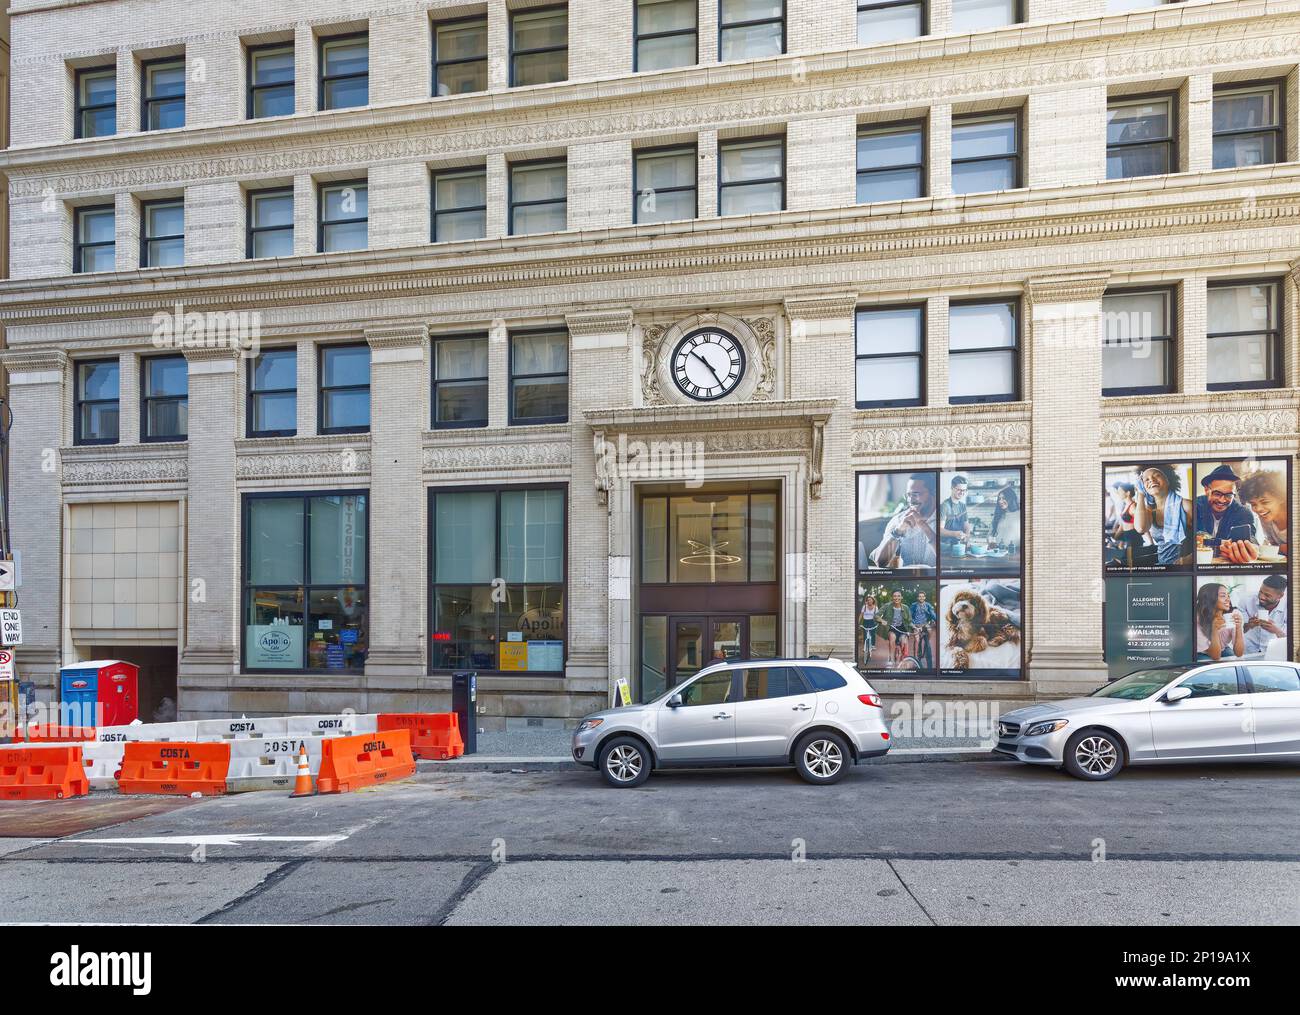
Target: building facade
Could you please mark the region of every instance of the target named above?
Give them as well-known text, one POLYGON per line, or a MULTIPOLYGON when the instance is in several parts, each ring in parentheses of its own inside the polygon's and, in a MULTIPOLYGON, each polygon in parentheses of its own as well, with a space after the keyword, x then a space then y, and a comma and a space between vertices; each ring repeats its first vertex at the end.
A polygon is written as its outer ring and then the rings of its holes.
POLYGON ((144 666, 145 710, 175 696, 181 716, 446 708, 453 671, 477 670, 484 724, 571 720, 607 703, 619 678, 649 696, 717 656, 832 655, 857 661, 885 693, 1012 699, 1069 695, 1134 661, 1242 651, 1232 613, 1270 613, 1281 634, 1251 649, 1292 657, 1287 530, 1300 396, 1297 283, 1300 278, 1300 0, 1222 0, 1158 5, 1110 0, 573 0, 569 3, 448 0, 197 5, 163 0, 12 0, 12 141, 2 160, 11 198, 11 278, 0 287, 12 408, 12 526, 23 561, 21 674, 49 697, 62 664, 125 657, 144 666), (1200 608, 1208 586, 1225 587, 1233 609, 1200 608))

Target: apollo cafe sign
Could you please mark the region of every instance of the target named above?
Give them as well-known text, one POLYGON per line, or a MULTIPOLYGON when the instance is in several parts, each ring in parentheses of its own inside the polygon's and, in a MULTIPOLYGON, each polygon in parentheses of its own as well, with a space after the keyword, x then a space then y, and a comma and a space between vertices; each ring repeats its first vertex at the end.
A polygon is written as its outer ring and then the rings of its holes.
POLYGON ((563 610, 542 607, 526 611, 521 615, 518 626, 518 630, 527 633, 531 639, 561 638, 563 630, 563 610))

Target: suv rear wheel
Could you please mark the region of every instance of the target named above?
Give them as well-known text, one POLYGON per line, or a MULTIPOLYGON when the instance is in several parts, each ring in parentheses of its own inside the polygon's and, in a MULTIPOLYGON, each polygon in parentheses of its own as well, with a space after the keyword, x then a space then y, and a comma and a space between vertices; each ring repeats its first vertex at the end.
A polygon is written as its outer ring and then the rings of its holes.
POLYGON ((631 737, 614 737, 600 748, 599 768, 608 785, 618 788, 631 788, 643 784, 650 775, 651 766, 649 753, 641 742, 631 737))
POLYGON ((817 785, 829 785, 837 782, 845 776, 852 761, 851 751, 844 739, 836 733, 814 731, 800 740, 795 749, 795 762, 799 775, 807 782, 817 785))

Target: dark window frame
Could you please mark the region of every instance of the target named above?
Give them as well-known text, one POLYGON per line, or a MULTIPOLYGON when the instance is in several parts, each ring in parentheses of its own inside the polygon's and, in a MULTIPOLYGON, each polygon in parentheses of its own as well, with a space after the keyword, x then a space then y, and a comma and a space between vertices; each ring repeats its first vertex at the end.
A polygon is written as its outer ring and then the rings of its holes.
MULTIPOLYGON (((432 51, 431 98, 450 98, 460 95, 477 95, 491 89, 489 52, 485 51, 482 57, 466 57, 438 60, 438 29, 473 23, 482 23, 486 32, 490 31, 487 13, 446 19, 436 19, 431 21, 431 47, 432 51), (482 91, 450 93, 445 96, 438 92, 439 76, 439 68, 443 66, 457 66, 469 63, 483 63, 489 74, 486 87, 482 91)), ((490 51, 490 40, 488 44, 490 51)))
POLYGON ((244 492, 241 497, 241 565, 239 611, 240 664, 242 673, 262 675, 305 674, 362 675, 365 668, 314 669, 307 666, 312 592, 320 590, 359 589, 363 591, 365 602, 365 623, 368 659, 371 639, 371 515, 373 500, 370 489, 328 489, 304 491, 270 491, 244 492), (311 500, 331 497, 365 497, 365 525, 366 571, 364 584, 312 584, 310 571, 311 561, 311 500), (252 585, 249 580, 251 574, 248 536, 251 530, 251 505, 255 500, 300 500, 303 505, 303 583, 295 585, 252 585), (249 595, 255 590, 293 592, 301 589, 303 593, 302 609, 303 625, 303 667, 299 669, 251 668, 246 665, 249 595))
POLYGON ((512 162, 508 164, 507 236, 545 235, 541 233, 516 233, 515 228, 515 212, 517 208, 547 205, 563 204, 565 209, 565 230, 568 226, 568 157, 552 158, 512 162), (543 168, 548 166, 563 167, 565 171, 566 188, 564 198, 560 200, 515 201, 515 170, 527 168, 543 168))
POLYGON ((317 253, 350 253, 356 250, 370 250, 369 224, 368 176, 351 180, 337 181, 320 181, 317 186, 317 253), (326 219, 325 214, 326 205, 324 193, 328 190, 351 188, 355 190, 363 186, 367 193, 367 211, 365 215, 338 219, 326 219), (330 251, 325 248, 326 226, 352 224, 364 221, 367 225, 367 243, 365 248, 353 248, 342 251, 330 251))
MULTIPOLYGON (((485 218, 485 235, 479 239, 486 238, 487 194, 487 169, 485 164, 476 166, 448 167, 430 172, 431 224, 430 243, 469 242, 473 241, 439 240, 438 235, 438 225, 440 216, 468 212, 483 211, 485 218), (441 209, 437 206, 438 181, 443 177, 477 175, 484 176, 484 204, 441 209)), ((567 216, 567 196, 566 198, 566 218, 567 216)))
MULTIPOLYGON (((1000 304, 1013 305, 1013 317, 1016 333, 1014 347, 998 346, 961 349, 955 351, 950 347, 948 351, 949 373, 951 374, 953 361, 963 356, 994 352, 1002 353, 1011 352, 1013 361, 1013 390, 1009 395, 949 396, 949 405, 1010 403, 1022 401, 1024 382, 1023 372, 1024 326, 1024 297, 1018 294, 1006 297, 994 296, 954 300, 949 303, 949 312, 952 307, 1000 304)), ((949 336, 951 336, 951 319, 949 325, 949 336)))
POLYGON ((149 409, 153 403, 185 403, 188 409, 188 362, 183 354, 163 354, 140 357, 139 391, 140 401, 140 444, 159 443, 184 443, 188 441, 188 431, 182 435, 150 435, 149 430, 149 409), (186 394, 182 396, 170 395, 149 395, 150 364, 166 360, 178 360, 186 363, 187 383, 186 394))
POLYGON ((96 357, 73 360, 74 385, 74 446, 109 446, 118 445, 121 441, 121 362, 119 357, 96 357), (119 386, 118 397, 114 399, 88 399, 84 397, 82 366, 93 366, 101 364, 111 364, 117 367, 119 386), (82 424, 82 407, 86 405, 113 405, 117 405, 119 414, 118 436, 114 438, 89 438, 84 435, 82 424))
POLYGON ((1269 390, 1283 387, 1283 370, 1285 359, 1285 279, 1279 275, 1247 278, 1213 279, 1208 281, 1206 289, 1229 288, 1253 285, 1273 285, 1273 308, 1275 319, 1275 327, 1247 331, 1214 333, 1208 331, 1208 314, 1206 342, 1208 362, 1209 346, 1213 339, 1265 335, 1269 337, 1271 346, 1271 356, 1268 365, 1272 378, 1265 381, 1238 383, 1215 383, 1207 379, 1207 391, 1269 390))
POLYGON ((76 69, 74 75, 74 139, 85 139, 114 136, 117 132, 116 113, 117 106, 116 63, 76 69), (101 103, 83 104, 83 80, 90 75, 112 74, 114 81, 114 97, 112 103, 101 103), (85 133, 85 114, 108 109, 114 110, 114 123, 112 132, 105 134, 97 134, 89 135, 85 133))
POLYGON ((719 218, 739 217, 739 215, 772 214, 774 212, 744 212, 737 215, 723 213, 723 194, 726 189, 767 184, 777 182, 781 182, 781 207, 778 212, 788 211, 788 181, 789 175, 788 152, 788 140, 786 134, 772 134, 762 136, 727 139, 718 143, 717 208, 719 218), (726 148, 776 141, 780 141, 782 157, 782 175, 778 178, 766 178, 727 183, 723 183, 722 162, 722 153, 726 148))
MULTIPOLYGON (((665 581, 651 581, 647 579, 645 527, 644 514, 646 501, 663 500, 665 504, 665 523, 662 547, 666 566, 672 555, 672 537, 671 528, 672 504, 674 500, 688 499, 689 491, 685 495, 680 491, 646 492, 637 498, 635 541, 635 561, 639 586, 644 589, 661 589, 728 588, 735 589, 757 586, 778 586, 781 582, 785 542, 780 522, 785 507, 780 489, 758 489, 746 488, 727 492, 726 496, 743 497, 746 502, 746 521, 743 554, 746 578, 742 579, 712 582, 670 581, 671 569, 665 568, 665 581), (753 578, 754 512, 754 497, 775 495, 777 522, 773 534, 774 578, 766 580, 753 578)), ((753 616, 770 615, 762 611, 738 609, 736 615, 753 616)), ((694 614, 695 610, 684 608, 679 613, 683 616, 694 614)), ((713 615, 726 616, 727 610, 711 610, 713 615)), ((778 613, 778 641, 780 637, 780 618, 778 613)), ((648 615, 663 615, 657 610, 648 615)))
MULTIPOLYGON (((363 384, 343 384, 327 385, 325 378, 324 363, 328 351, 356 349, 370 349, 367 342, 345 342, 343 343, 323 343, 317 346, 317 381, 316 385, 317 403, 317 434, 322 435, 370 433, 373 423, 373 403, 371 407, 370 418, 364 426, 325 427, 324 422, 324 408, 326 392, 349 391, 365 391, 370 394, 372 390, 373 375, 363 384)), ((373 359, 370 368, 373 370, 373 359)))
MULTIPOLYGON (((857 14, 870 10, 883 10, 892 8, 903 7, 919 6, 921 15, 921 33, 914 38, 924 38, 930 34, 930 17, 931 13, 929 0, 858 0, 856 7, 857 14)), ((870 42, 864 43, 857 35, 857 18, 854 27, 856 41, 858 45, 883 45, 894 44, 889 42, 870 42)), ((910 41, 907 39, 901 39, 894 42, 910 41)))
MULTIPOLYGON (((860 187, 864 177, 905 169, 917 169, 920 174, 920 193, 916 199, 929 197, 930 153, 929 121, 924 118, 877 124, 859 124, 855 137, 858 141, 865 136, 904 133, 910 131, 918 131, 921 136, 921 162, 917 165, 912 163, 873 168, 864 170, 858 161, 855 172, 855 204, 872 204, 881 202, 871 201, 865 202, 857 201, 856 188, 860 187)), ((885 201, 902 199, 882 199, 885 201)))
MULTIPOLYGON (((1223 131, 1213 131, 1213 108, 1211 108, 1211 150, 1215 140, 1220 137, 1230 137, 1254 134, 1273 133, 1275 137, 1275 161, 1265 165, 1277 165, 1286 161, 1286 151, 1288 112, 1286 104, 1287 89, 1285 78, 1270 78, 1258 80, 1228 83, 1215 86, 1212 93, 1212 102, 1221 93, 1272 90, 1275 95, 1276 125, 1271 127, 1241 128, 1223 131)), ((1225 169, 1259 168, 1234 166, 1225 169)))
POLYGON ((317 81, 318 85, 317 108, 319 112, 367 108, 371 105, 370 80, 372 65, 369 43, 370 33, 368 29, 364 31, 317 37, 317 81), (335 43, 356 41, 364 38, 367 43, 366 71, 331 75, 326 72, 327 63, 325 53, 327 45, 335 43), (336 107, 326 106, 325 101, 328 83, 336 81, 355 80, 365 77, 367 86, 367 102, 361 105, 336 107))
POLYGON ((256 226, 256 210, 258 198, 277 196, 294 196, 294 187, 275 187, 246 191, 246 259, 253 260, 269 259, 255 256, 255 239, 258 234, 276 232, 287 232, 293 237, 296 223, 292 221, 286 226, 256 226))
POLYGON ((717 33, 717 51, 719 63, 736 62, 755 59, 768 59, 788 54, 789 41, 788 10, 788 0, 782 0, 782 8, 779 18, 765 18, 746 21, 728 23, 724 22, 723 7, 724 0, 718 0, 717 13, 718 28, 717 33), (742 28, 754 27, 775 23, 781 24, 781 46, 779 54, 763 57, 745 57, 727 60, 723 57, 723 41, 726 31, 742 28))
MULTIPOLYGON (((506 493, 555 491, 562 493, 564 510, 562 569, 561 583, 566 621, 563 642, 563 663, 567 665, 571 644, 567 625, 569 582, 570 523, 569 483, 526 483, 467 486, 430 486, 427 495, 427 542, 426 579, 427 595, 426 637, 432 639, 437 590, 441 585, 474 588, 492 588, 491 583, 472 582, 468 583, 454 582, 439 583, 436 579, 436 499, 438 495, 469 493, 492 493, 496 495, 496 509, 494 521, 494 537, 496 544, 495 574, 503 574, 501 538, 501 495, 506 493)), ((430 675, 455 672, 446 668, 435 668, 431 641, 427 661, 427 671, 430 675)), ((478 670, 481 674, 520 677, 520 671, 494 670, 478 670)), ((535 676, 553 679, 564 674, 538 671, 535 676)), ((500 613, 498 609, 497 634, 500 640, 500 613)), ((532 675, 530 671, 523 671, 524 676, 532 675)))
MULTIPOLYGON (((1026 0, 1014 0, 1013 5, 1013 15, 1015 20, 1003 26, 996 26, 999 28, 1009 28, 1018 25, 1024 24, 1026 20, 1026 0)), ((953 29, 954 32, 960 33, 966 31, 962 29, 953 29)), ((996 29, 983 29, 986 30, 998 30, 996 29)))
POLYGON ((430 364, 431 378, 430 427, 436 430, 469 429, 481 429, 490 425, 490 335, 486 332, 470 332, 466 333, 440 334, 431 336, 430 364), (489 342, 489 355, 488 372, 481 376, 440 379, 438 375, 438 346, 441 342, 457 340, 472 340, 489 342), (482 420, 445 422, 441 422, 437 419, 438 407, 438 390, 441 385, 456 386, 463 385, 467 382, 481 382, 488 387, 488 403, 485 407, 486 413, 482 420))
POLYGON ((1164 174, 1147 174, 1143 176, 1107 177, 1107 179, 1142 179, 1154 176, 1175 174, 1181 171, 1181 154, 1179 142, 1180 123, 1179 118, 1179 96, 1177 92, 1158 92, 1108 97, 1107 114, 1114 107, 1161 100, 1169 103, 1169 135, 1163 139, 1118 142, 1114 143, 1107 142, 1106 153, 1108 161, 1112 152, 1135 147, 1150 147, 1157 144, 1165 144, 1168 150, 1168 171, 1164 174))
POLYGON ((633 73, 641 73, 640 62, 640 43, 644 40, 653 40, 667 38, 674 38, 689 35, 694 37, 694 59, 691 63, 672 68, 665 68, 665 71, 700 65, 699 39, 700 31, 698 2, 695 8, 695 23, 693 28, 642 34, 639 29, 640 0, 633 0, 633 73))
MULTIPOLYGON (((1131 286, 1108 288, 1103 295, 1103 320, 1104 318, 1104 297, 1161 293, 1166 297, 1166 323, 1168 334, 1163 336, 1142 336, 1145 340, 1163 343, 1166 384, 1157 386, 1137 386, 1118 388, 1103 388, 1102 397, 1121 397, 1139 395, 1175 393, 1178 389, 1178 380, 1176 374, 1178 344, 1181 338, 1179 331, 1179 291, 1176 285, 1159 286, 1131 286)), ((1103 350, 1107 345, 1107 337, 1103 332, 1102 340, 1103 350)))
POLYGON ((924 302, 905 302, 899 303, 858 305, 854 312, 854 359, 855 405, 857 409, 876 409, 925 406, 927 401, 928 325, 928 304, 924 302), (857 334, 859 315, 863 313, 890 311, 898 310, 920 310, 920 324, 919 347, 917 353, 858 353, 857 334), (898 359, 905 357, 917 359, 919 397, 912 399, 860 400, 857 396, 857 366, 860 361, 874 359, 898 359))
POLYGON ((139 264, 141 269, 152 268, 176 268, 185 266, 187 253, 185 242, 185 197, 144 200, 140 201, 140 249, 139 264), (150 210, 165 206, 180 206, 182 213, 183 231, 178 234, 150 235, 149 230, 150 210), (149 255, 150 243, 162 242, 178 239, 182 242, 182 260, 180 265, 161 266, 152 264, 149 255))
POLYGON ((291 429, 258 431, 255 427, 256 412, 254 408, 257 396, 271 394, 284 394, 290 392, 294 394, 296 411, 298 395, 297 376, 297 347, 293 345, 275 346, 262 349, 257 357, 250 357, 247 362, 245 393, 245 434, 249 439, 297 436, 297 426, 291 429), (293 353, 295 365, 295 384, 289 388, 273 388, 259 389, 255 387, 256 367, 259 360, 268 353, 293 353))
POLYGON ((572 338, 566 326, 551 328, 529 328, 510 331, 507 337, 508 345, 508 367, 507 371, 508 395, 508 426, 533 426, 569 423, 571 403, 572 349, 572 338), (552 373, 516 375, 514 363, 514 338, 530 334, 564 334, 567 346, 566 369, 563 373, 552 373), (554 379, 564 377, 566 384, 566 410, 563 415, 546 417, 520 417, 516 415, 515 396, 515 380, 520 379, 539 381, 554 379))
POLYGON ((147 133, 156 130, 165 130, 182 129, 188 125, 188 74, 186 58, 183 54, 179 56, 173 56, 144 61, 140 63, 141 82, 141 131, 147 133), (156 97, 151 95, 151 72, 165 65, 179 65, 182 71, 183 90, 179 96, 168 96, 156 97), (182 106, 184 123, 178 128, 150 128, 153 105, 179 100, 182 106))
POLYGON ((275 118, 271 116, 258 116, 255 112, 257 94, 264 91, 288 89, 296 101, 298 79, 296 61, 296 48, 294 41, 262 44, 246 46, 246 75, 247 81, 246 120, 258 120, 275 118), (293 80, 287 83, 256 84, 256 60, 258 56, 285 51, 295 55, 293 80))
MULTIPOLYGON (((655 193, 680 193, 690 190, 694 196, 694 208, 689 220, 693 220, 699 217, 699 165, 698 144, 667 145, 633 149, 633 173, 633 224, 640 224, 640 208, 641 190, 639 178, 640 170, 640 160, 643 156, 656 155, 667 155, 671 153, 690 154, 695 174, 695 181, 690 187, 684 186, 658 189, 655 193)), ((655 221, 684 221, 688 220, 657 220, 655 221)))
MULTIPOLYGON (((1015 168, 1014 185, 1007 190, 1016 190, 1025 188, 1024 163, 1025 156, 1024 115, 1025 111, 1023 106, 1015 109, 988 113, 964 114, 952 118, 952 127, 977 123, 1011 119, 1015 125, 1015 145, 1013 153, 996 155, 959 158, 951 157, 950 164, 952 168, 958 165, 996 162, 1013 161, 1015 168)), ((1008 191, 974 191, 965 193, 1004 193, 1008 191)))
POLYGON ((569 17, 569 3, 561 3, 544 6, 510 9, 508 23, 509 67, 509 87, 543 87, 549 84, 558 84, 570 80, 569 54, 572 23, 569 17), (554 13, 561 10, 566 13, 565 45, 522 50, 515 49, 515 23, 517 16, 524 14, 554 13), (555 52, 564 52, 566 56, 566 69, 564 78, 553 82, 548 82, 537 85, 521 86, 517 84, 516 63, 518 57, 555 52))
POLYGON ((116 255, 116 207, 113 203, 75 207, 73 218, 73 274, 96 274, 96 272, 87 272, 84 267, 84 251, 89 248, 97 248, 112 247, 116 255), (114 219, 114 238, 108 241, 83 242, 81 238, 83 233, 82 220, 88 214, 112 212, 114 219))

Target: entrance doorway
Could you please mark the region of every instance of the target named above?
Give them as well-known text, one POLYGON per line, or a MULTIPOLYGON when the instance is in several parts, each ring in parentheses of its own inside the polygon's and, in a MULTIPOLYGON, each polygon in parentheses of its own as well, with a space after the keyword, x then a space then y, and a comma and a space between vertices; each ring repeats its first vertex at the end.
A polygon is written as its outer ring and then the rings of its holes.
POLYGON ((748 653, 748 617, 719 617, 672 617, 669 624, 673 643, 668 659, 668 672, 669 686, 673 686, 692 676, 702 668, 714 662, 744 658, 748 653))

